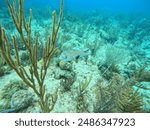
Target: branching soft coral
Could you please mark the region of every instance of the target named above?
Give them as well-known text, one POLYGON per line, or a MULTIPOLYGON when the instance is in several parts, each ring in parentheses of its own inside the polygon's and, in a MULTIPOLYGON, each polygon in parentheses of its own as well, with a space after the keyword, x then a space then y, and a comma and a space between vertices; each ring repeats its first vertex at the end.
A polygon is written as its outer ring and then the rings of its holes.
POLYGON ((129 81, 124 80, 124 78, 118 74, 116 74, 112 79, 110 82, 108 86, 106 86, 102 83, 103 81, 98 82, 96 87, 100 91, 97 91, 96 95, 99 95, 97 99, 98 100, 96 105, 95 108, 95 112, 143 112, 143 99, 140 95, 139 92, 134 90, 133 86, 136 82, 133 80, 127 80, 129 81))
MULTIPOLYGON (((25 19, 24 12, 24 1, 22 0, 17 0, 18 2, 15 0, 11 1, 14 2, 11 4, 9 0, 6 0, 9 12, 15 26, 23 44, 29 54, 29 56, 30 64, 28 72, 23 66, 20 59, 19 54, 19 52, 16 38, 13 34, 12 39, 10 42, 6 33, 5 34, 5 29, 0 27, 0 49, 2 52, 4 58, 7 63, 11 68, 15 70, 15 71, 18 75, 29 87, 33 89, 34 93, 40 98, 39 103, 43 112, 50 112, 53 108, 54 107, 49 107, 48 98, 51 98, 50 97, 46 92, 46 87, 44 83, 45 78, 46 76, 50 61, 53 55, 56 50, 56 46, 55 46, 57 34, 59 29, 62 18, 63 6, 63 0, 61 0, 60 11, 58 22, 57 26, 56 23, 56 13, 57 12, 53 11, 52 16, 52 27, 51 36, 48 37, 43 51, 42 62, 41 66, 38 66, 38 61, 37 54, 38 56, 39 39, 37 34, 33 42, 31 33, 32 29, 31 30, 32 15, 32 11, 30 8, 30 14, 28 23, 25 19), (10 50, 11 50, 10 45, 12 41, 13 45, 15 53, 15 60, 12 56, 10 50)), ((53 106, 57 100, 53 100, 53 106)))

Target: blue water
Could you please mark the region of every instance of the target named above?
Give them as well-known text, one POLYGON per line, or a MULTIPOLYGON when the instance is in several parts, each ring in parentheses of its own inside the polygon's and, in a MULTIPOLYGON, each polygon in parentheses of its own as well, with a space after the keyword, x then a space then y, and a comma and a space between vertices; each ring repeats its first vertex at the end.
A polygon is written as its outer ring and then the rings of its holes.
MULTIPOLYGON (((130 14, 139 13, 142 15, 150 15, 150 1, 148 0, 64 0, 64 11, 68 11, 74 13, 72 12, 79 13, 89 13, 93 11, 100 11, 112 13, 123 13, 130 14)), ((52 10, 59 9, 60 1, 61 0, 25 0, 25 9, 34 8, 39 8, 50 7, 51 9, 52 10)), ((1 3, 5 3, 5 0, 0 0, 0 6, 4 6, 6 5, 1 3)))
POLYGON ((102 10, 110 11, 115 12, 145 12, 150 11, 148 10, 150 6, 150 1, 148 0, 81 0, 83 1, 79 0, 65 0, 66 2, 66 8, 71 9, 69 10, 74 10, 78 11, 82 10, 83 11, 102 10))
MULTIPOLYGON (((148 13, 149 15, 150 9, 150 1, 148 0, 65 0, 65 10, 76 11, 81 12, 79 11, 89 12, 95 10, 101 10, 115 12, 121 13, 119 12, 128 13, 132 13, 137 12, 148 13)), ((26 5, 30 5, 32 2, 32 6, 43 6, 48 5, 54 7, 58 7, 59 5, 59 0, 42 0, 44 1, 38 0, 25 0, 26 4, 26 5)))

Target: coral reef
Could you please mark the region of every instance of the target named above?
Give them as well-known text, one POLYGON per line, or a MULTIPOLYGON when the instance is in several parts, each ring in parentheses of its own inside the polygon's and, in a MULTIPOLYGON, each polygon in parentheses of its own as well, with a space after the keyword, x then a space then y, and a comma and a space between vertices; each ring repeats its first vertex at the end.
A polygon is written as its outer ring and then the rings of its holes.
POLYGON ((25 7, 22 11, 23 4, 23 0, 6 0, 7 3, 0 10, 0 35, 0 112, 10 113, 13 112, 57 112, 61 113, 68 112, 96 112, 100 113, 105 112, 150 112, 150 43, 150 30, 149 26, 150 21, 150 17, 138 15, 127 14, 113 14, 101 11, 93 11, 86 14, 82 12, 77 13, 65 10, 63 11, 63 1, 61 1, 59 18, 56 18, 56 11, 53 12, 53 5, 49 9, 48 4, 36 7, 33 1, 25 3, 25 7), (29 20, 27 21, 29 6, 31 6, 29 20), (62 11, 65 14, 62 22, 62 11), (52 18, 48 18, 52 13, 52 18), (11 65, 11 69, 7 68, 11 65), (26 3, 28 7, 26 9, 26 3), (6 15, 10 13, 10 16, 6 15))

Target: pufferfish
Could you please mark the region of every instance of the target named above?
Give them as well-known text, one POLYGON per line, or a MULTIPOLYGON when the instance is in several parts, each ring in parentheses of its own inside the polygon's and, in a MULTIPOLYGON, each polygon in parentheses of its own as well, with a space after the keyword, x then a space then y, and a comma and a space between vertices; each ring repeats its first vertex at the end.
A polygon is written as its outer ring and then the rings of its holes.
POLYGON ((60 60, 67 62, 74 61, 75 59, 75 61, 82 57, 85 57, 89 55, 90 53, 89 49, 84 51, 78 50, 71 50, 63 51, 60 56, 59 59, 60 60))

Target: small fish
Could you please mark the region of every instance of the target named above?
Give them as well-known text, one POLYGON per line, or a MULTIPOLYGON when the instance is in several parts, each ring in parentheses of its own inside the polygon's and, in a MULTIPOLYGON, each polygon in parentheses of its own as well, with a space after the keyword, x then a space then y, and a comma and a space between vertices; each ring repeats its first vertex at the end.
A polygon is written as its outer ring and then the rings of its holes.
POLYGON ((77 60, 82 57, 88 56, 90 54, 89 50, 82 51, 78 50, 70 50, 62 52, 59 58, 59 59, 63 61, 68 62, 75 60, 77 60))

